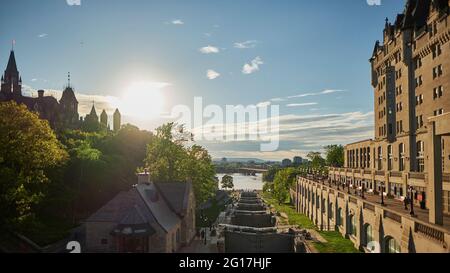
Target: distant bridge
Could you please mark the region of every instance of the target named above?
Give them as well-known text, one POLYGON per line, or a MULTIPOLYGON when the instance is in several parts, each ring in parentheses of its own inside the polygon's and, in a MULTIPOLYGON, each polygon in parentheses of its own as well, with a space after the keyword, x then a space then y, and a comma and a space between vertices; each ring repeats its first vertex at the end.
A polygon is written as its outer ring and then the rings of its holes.
POLYGON ((240 168, 239 171, 241 173, 247 174, 251 175, 259 173, 265 173, 269 170, 265 169, 251 168, 240 168))

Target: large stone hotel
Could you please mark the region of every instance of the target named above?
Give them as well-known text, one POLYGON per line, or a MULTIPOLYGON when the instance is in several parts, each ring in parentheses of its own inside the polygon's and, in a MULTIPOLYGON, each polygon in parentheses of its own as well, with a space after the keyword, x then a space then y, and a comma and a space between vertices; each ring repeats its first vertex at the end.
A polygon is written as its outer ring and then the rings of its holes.
POLYGON ((450 39, 449 0, 408 0, 403 13, 396 16, 394 23, 386 19, 382 41, 377 41, 370 59, 374 102, 375 129, 374 138, 350 144, 345 147, 345 168, 330 168, 328 180, 312 176, 299 178, 297 185, 291 193, 299 212, 306 213, 320 228, 338 230, 353 241, 356 247, 368 252, 372 242, 379 242, 380 252, 450 252, 450 67, 450 39))

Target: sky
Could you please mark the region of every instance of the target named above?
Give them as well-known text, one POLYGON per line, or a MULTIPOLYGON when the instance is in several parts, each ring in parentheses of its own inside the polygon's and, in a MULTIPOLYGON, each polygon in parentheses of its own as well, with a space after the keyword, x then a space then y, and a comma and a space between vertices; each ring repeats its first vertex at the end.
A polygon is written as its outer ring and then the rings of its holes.
POLYGON ((308 0, 235 0, 229 1, 203 0, 3 0, 0 12, 0 66, 6 67, 13 40, 16 58, 26 94, 35 95, 38 88, 58 97, 66 84, 68 71, 80 102, 80 113, 85 116, 94 101, 98 112, 105 108, 110 116, 117 106, 122 112, 125 121, 138 125, 142 129, 152 130, 170 119, 166 116, 178 105, 186 105, 192 109, 195 97, 202 98, 204 105, 215 104, 225 109, 227 105, 279 105, 279 147, 274 151, 261 152, 260 141, 251 140, 225 141, 198 139, 199 144, 206 146, 214 157, 247 157, 275 160, 305 155, 310 151, 322 151, 324 146, 330 144, 345 144, 373 137, 373 90, 370 84, 370 57, 376 40, 381 39, 385 17, 395 20, 395 15, 403 11, 405 1, 395 0, 308 0), (368 2, 381 2, 370 6, 368 2))

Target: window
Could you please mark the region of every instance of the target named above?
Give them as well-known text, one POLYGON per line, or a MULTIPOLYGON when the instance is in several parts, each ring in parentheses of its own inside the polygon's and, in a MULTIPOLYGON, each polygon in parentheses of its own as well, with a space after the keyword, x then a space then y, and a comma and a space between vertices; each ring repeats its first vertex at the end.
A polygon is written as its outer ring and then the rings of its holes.
POLYGON ((396 94, 397 96, 402 94, 402 86, 401 85, 397 87, 396 88, 396 94))
POLYGON ((357 235, 357 222, 356 217, 355 215, 351 215, 349 221, 350 219, 350 228, 349 233, 354 236, 356 237, 357 235))
POLYGON ((419 94, 421 95, 416 96, 416 106, 423 104, 423 94, 419 94))
POLYGON ((397 241, 391 237, 387 237, 385 241, 386 243, 386 247, 385 252, 388 253, 393 253, 391 254, 397 253, 401 253, 401 248, 397 241))
POLYGON ((439 43, 435 45, 432 48, 432 53, 433 59, 434 59, 439 56, 440 56, 442 52, 441 47, 441 46, 439 43))
POLYGON ((433 79, 437 78, 438 77, 442 76, 443 72, 442 67, 442 65, 439 65, 433 68, 433 79))
POLYGON ((433 98, 434 100, 439 98, 443 96, 443 87, 441 86, 438 87, 433 89, 433 98))
POLYGON ((400 143, 399 146, 399 171, 404 171, 405 169, 405 147, 404 143, 400 143))
POLYGON ((434 116, 438 116, 444 114, 444 110, 442 108, 434 111, 434 116))
POLYGON ((415 69, 417 69, 421 67, 422 65, 422 61, 420 57, 416 59, 415 62, 415 69))
POLYGON ((418 141, 416 147, 417 145, 417 171, 421 173, 423 173, 425 169, 424 159, 424 142, 422 141, 418 141))
POLYGON ((422 80, 422 76, 420 76, 415 79, 416 87, 418 87, 422 85, 423 81, 422 80))
POLYGON ((366 247, 370 242, 374 241, 372 226, 370 224, 366 224, 365 227, 364 232, 365 242, 364 242, 366 247))
POLYGON ((393 167, 393 152, 392 145, 388 145, 388 171, 391 171, 393 167))
POLYGON ((382 152, 382 147, 378 147, 378 170, 382 170, 382 157, 383 159, 382 152))
POLYGON ((333 205, 331 202, 329 205, 329 210, 328 208, 329 214, 329 219, 334 219, 334 212, 333 205))
POLYGON ((343 226, 343 219, 342 212, 342 208, 338 208, 337 221, 337 225, 339 226, 343 226))
POLYGON ((423 115, 419 115, 421 116, 417 116, 416 119, 416 127, 417 129, 422 128, 424 124, 423 121, 423 115))

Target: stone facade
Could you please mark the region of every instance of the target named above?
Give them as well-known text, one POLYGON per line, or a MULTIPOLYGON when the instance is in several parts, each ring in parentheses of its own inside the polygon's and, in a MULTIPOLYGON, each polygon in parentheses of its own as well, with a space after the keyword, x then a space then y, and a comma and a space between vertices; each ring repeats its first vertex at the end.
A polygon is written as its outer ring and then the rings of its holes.
MULTIPOLYGON (((431 148, 429 119, 450 112, 450 76, 450 41, 449 0, 428 0, 424 1, 408 0, 404 12, 398 15, 393 25, 386 20, 382 42, 377 41, 370 61, 372 69, 372 84, 374 88, 375 106, 375 139, 347 145, 345 149, 345 166, 348 170, 332 170, 330 174, 344 180, 350 180, 359 185, 366 181, 373 190, 382 187, 387 194, 399 199, 403 198, 410 187, 414 189, 414 199, 417 204, 429 208, 434 202, 428 185, 432 182, 429 174, 433 166, 430 160, 431 148)), ((442 207, 443 213, 450 213, 450 137, 444 134, 441 138, 441 163, 443 175, 442 207)))

